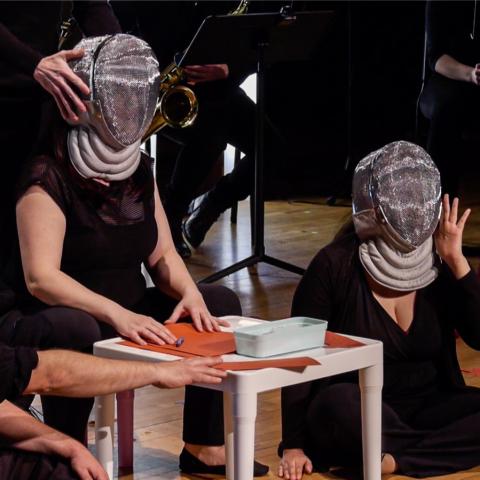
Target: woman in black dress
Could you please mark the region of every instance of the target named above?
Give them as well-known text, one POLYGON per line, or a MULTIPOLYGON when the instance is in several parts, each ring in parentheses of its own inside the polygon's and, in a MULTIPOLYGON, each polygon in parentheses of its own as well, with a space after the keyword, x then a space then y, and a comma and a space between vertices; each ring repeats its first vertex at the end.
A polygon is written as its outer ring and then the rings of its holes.
MULTIPOLYGON (((86 101, 88 113, 82 116, 80 124, 70 128, 61 120, 52 130, 54 137, 43 154, 35 158, 25 171, 18 190, 17 220, 21 261, 13 262, 8 281, 17 294, 17 308, 2 317, 0 324, 0 338, 11 345, 26 345, 47 348, 61 347, 89 351, 95 341, 120 335, 138 343, 173 343, 176 339, 162 323, 173 323, 184 317, 190 319, 198 330, 213 331, 228 323, 216 317, 229 314, 241 314, 240 304, 235 294, 225 287, 215 286, 197 287, 175 249, 153 176, 151 159, 140 151, 141 138, 151 122, 158 94, 158 63, 146 43, 129 35, 87 38, 80 43, 86 54, 71 67, 90 87, 91 95, 86 101), (141 270, 143 262, 157 288, 147 288, 141 270)), ((225 472, 222 402, 222 393, 190 386, 186 391, 184 415, 184 449, 180 458, 180 469, 189 473, 206 471, 225 472)), ((45 419, 52 426, 78 439, 83 438, 93 399, 44 398, 43 403, 45 419)))
MULTIPOLYGON (((440 188, 438 172, 428 156, 422 149, 406 142, 395 142, 370 155, 359 164, 354 175, 354 224, 315 256, 299 285, 293 300, 292 315, 303 315, 329 320, 329 330, 381 340, 384 346, 384 368, 382 448, 382 473, 397 472, 416 477, 439 475, 473 467, 480 463, 480 390, 466 386, 460 371, 455 348, 455 329, 470 347, 480 350, 480 283, 462 253, 462 235, 469 209, 458 220, 458 198, 450 206, 447 194, 443 200, 443 209, 439 224, 440 188)), ((280 477, 297 480, 314 469, 327 470, 332 466, 360 466, 362 459, 360 396, 357 374, 346 374, 328 379, 283 389, 282 394, 283 435, 280 450, 282 457, 279 469, 280 477)))

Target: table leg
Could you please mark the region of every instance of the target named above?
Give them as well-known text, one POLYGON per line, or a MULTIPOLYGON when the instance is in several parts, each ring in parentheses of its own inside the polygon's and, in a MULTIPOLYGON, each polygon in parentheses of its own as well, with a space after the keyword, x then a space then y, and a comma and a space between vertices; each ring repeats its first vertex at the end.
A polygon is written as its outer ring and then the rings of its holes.
POLYGON ((108 395, 97 397, 95 401, 95 431, 96 453, 99 463, 103 466, 107 473, 110 480, 113 480, 113 463, 114 421, 115 399, 114 393, 108 395))
POLYGON ((225 391, 223 395, 224 423, 224 431, 226 454, 226 480, 234 480, 234 430, 233 425, 232 396, 229 392, 225 391))
POLYGON ((383 384, 383 365, 382 363, 359 370, 359 383, 361 392, 362 416, 363 467, 364 475, 365 480, 381 480, 381 449, 382 397, 381 393, 383 384))
POLYGON ((255 435, 255 422, 257 411, 257 393, 250 393, 232 394, 232 405, 234 425, 234 437, 233 441, 234 447, 234 480, 253 480, 253 474, 254 451, 255 435))

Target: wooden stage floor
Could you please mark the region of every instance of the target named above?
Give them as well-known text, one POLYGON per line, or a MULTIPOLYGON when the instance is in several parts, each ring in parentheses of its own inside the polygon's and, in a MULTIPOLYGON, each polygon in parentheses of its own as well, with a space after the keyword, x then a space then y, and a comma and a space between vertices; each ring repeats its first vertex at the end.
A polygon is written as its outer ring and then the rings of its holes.
MULTIPOLYGON (((178 473, 177 457, 181 450, 182 412, 183 390, 169 391, 147 387, 136 391, 135 433, 135 459, 134 472, 120 472, 119 478, 125 480, 156 479, 175 480, 189 478, 178 473)), ((306 268, 310 260, 319 249, 330 241, 335 231, 349 216, 351 209, 347 202, 344 207, 327 207, 324 198, 292 201, 274 201, 266 203, 266 235, 267 253, 306 268)), ((257 267, 243 270, 219 282, 235 290, 240 297, 245 315, 274 320, 289 316, 291 300, 299 276, 262 264, 257 267)), ((249 208, 248 201, 240 204, 238 225, 231 225, 228 213, 223 215, 208 235, 204 244, 187 263, 194 277, 199 279, 250 254, 249 208)), ((280 437, 280 414, 279 391, 273 391, 260 396, 256 432, 256 459, 269 465, 271 470, 267 478, 276 478, 278 459, 276 452, 280 437)), ((467 228, 466 237, 468 243, 480 245, 480 199, 472 198, 468 203, 476 208, 467 228)), ((480 367, 480 354, 459 343, 459 353, 463 368, 480 367)), ((460 473, 440 478, 452 480, 480 479, 480 468, 473 471, 460 473)), ((339 478, 332 475, 313 474, 310 478, 314 480, 339 478)), ((480 379, 468 377, 467 383, 480 387, 480 379)), ((392 475, 384 478, 395 480, 408 478, 398 475, 392 475)), ((93 442, 93 428, 90 428, 89 440, 93 442)), ((476 268, 479 263, 473 259, 476 268)))

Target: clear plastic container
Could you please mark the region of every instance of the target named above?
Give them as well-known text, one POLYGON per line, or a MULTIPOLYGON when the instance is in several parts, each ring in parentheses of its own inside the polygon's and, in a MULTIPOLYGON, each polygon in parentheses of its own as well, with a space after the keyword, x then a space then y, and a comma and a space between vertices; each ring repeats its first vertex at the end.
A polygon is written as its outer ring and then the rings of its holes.
POLYGON ((306 317, 293 317, 284 320, 272 321, 267 324, 263 323, 260 325, 250 326, 238 329, 234 333, 237 353, 243 355, 260 358, 283 354, 302 350, 316 348, 324 346, 325 336, 325 332, 327 328, 328 321, 306 317))

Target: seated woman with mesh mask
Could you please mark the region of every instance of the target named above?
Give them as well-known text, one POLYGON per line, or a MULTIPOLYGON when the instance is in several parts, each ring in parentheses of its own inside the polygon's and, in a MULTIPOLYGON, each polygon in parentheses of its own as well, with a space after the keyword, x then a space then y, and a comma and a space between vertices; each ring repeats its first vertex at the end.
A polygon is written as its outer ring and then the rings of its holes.
MULTIPOLYGON (((384 347, 384 376, 382 426, 382 473, 396 472, 416 477, 438 476, 480 464, 480 389, 465 386, 458 362, 455 347, 455 329, 471 348, 480 349, 480 283, 462 253, 462 235, 470 210, 458 217, 458 198, 451 206, 447 194, 441 203, 440 176, 432 160, 423 149, 407 142, 394 142, 367 156, 356 167, 353 183, 353 222, 313 259, 294 296, 292 314, 327 319, 331 330, 381 340, 384 347)), ((356 374, 348 374, 282 389, 283 438, 280 447, 282 458, 278 471, 281 477, 296 480, 315 469, 328 470, 331 466, 360 467, 362 458, 360 393, 356 374)))
MULTIPOLYGON (((43 154, 33 159, 24 173, 18 190, 17 219, 21 259, 13 265, 9 282, 17 293, 17 308, 6 315, 2 322, 1 335, 8 344, 90 350, 95 341, 120 335, 138 343, 173 344, 177 338, 160 322, 173 323, 188 316, 199 331, 213 331, 227 323, 216 316, 241 313, 240 303, 233 291, 219 286, 197 287, 175 249, 153 177, 151 159, 140 151, 141 140, 154 115, 159 85, 158 63, 149 45, 129 34, 84 39, 79 45, 86 52, 82 58, 72 63, 72 69, 90 88, 89 98, 85 101, 87 112, 81 115, 79 125, 69 126, 58 118, 52 125, 52 140, 45 143, 43 154), (147 288, 141 270, 142 262, 147 268, 157 288, 147 288)), ((225 472, 222 402, 221 393, 196 387, 187 387, 184 414, 184 449, 180 458, 180 466, 185 473, 225 472)), ((83 438, 93 399, 50 398, 42 400, 46 422, 78 439, 83 438)), ((268 469, 258 464, 256 472, 265 473, 268 469)))

